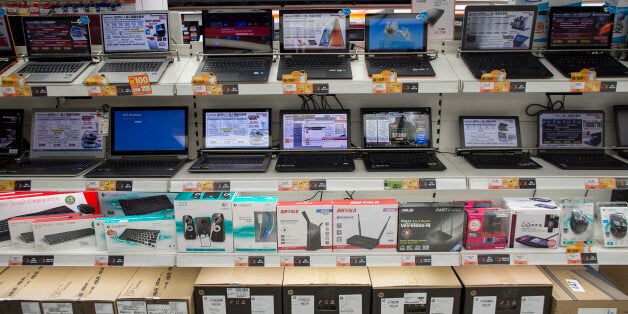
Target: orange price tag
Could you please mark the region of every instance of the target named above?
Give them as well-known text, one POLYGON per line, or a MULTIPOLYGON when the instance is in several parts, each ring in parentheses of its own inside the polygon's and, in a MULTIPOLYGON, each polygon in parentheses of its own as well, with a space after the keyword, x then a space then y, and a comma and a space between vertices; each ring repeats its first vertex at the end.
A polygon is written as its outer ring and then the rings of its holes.
POLYGON ((137 95, 147 95, 152 94, 152 90, 151 85, 148 74, 141 74, 139 75, 135 75, 129 76, 129 83, 131 87, 132 95, 136 96, 137 95))

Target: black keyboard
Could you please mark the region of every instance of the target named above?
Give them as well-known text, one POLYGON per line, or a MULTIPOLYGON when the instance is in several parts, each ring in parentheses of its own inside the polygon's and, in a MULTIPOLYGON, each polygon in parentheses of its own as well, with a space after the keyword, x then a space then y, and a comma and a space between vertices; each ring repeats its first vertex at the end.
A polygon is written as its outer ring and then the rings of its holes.
POLYGON ((488 54, 482 53, 463 53, 462 57, 475 77, 479 79, 483 73, 489 73, 494 70, 499 70, 504 69, 506 72, 506 79, 548 78, 553 76, 549 70, 540 62, 538 58, 529 53, 492 53, 488 54))
MULTIPOLYGON (((20 217, 26 217, 44 215, 66 214, 67 213, 74 213, 76 212, 66 206, 60 206, 33 213, 16 216, 9 218, 20 217)), ((8 224, 8 218, 0 220, 0 241, 5 241, 10 239, 8 224)))
POLYGON ((124 230, 122 234, 117 238, 127 241, 141 244, 146 246, 155 247, 159 236, 160 230, 142 229, 133 229, 129 228, 124 230))
POLYGON ((30 243, 34 242, 34 233, 32 232, 24 232, 26 233, 21 233, 20 236, 25 243, 30 243))
POLYGON ((140 198, 130 199, 121 199, 118 201, 123 211, 126 216, 139 215, 151 213, 163 210, 171 209, 175 208, 173 204, 167 196, 163 194, 158 195, 140 198))
POLYGON ((605 53, 588 53, 584 52, 580 53, 568 52, 563 53, 557 52, 553 52, 544 54, 548 61, 553 65, 566 77, 571 77, 571 72, 579 72, 583 69, 589 69, 593 68, 596 72, 596 77, 617 77, 628 76, 628 68, 609 54, 605 53))
POLYGON ((550 154, 541 154, 538 156, 562 169, 579 170, 628 170, 628 164, 620 160, 605 154, 579 154, 573 153, 567 154, 554 153, 550 154))
POLYGON ((112 160, 107 160, 106 164, 99 168, 173 168, 178 166, 181 161, 177 159, 145 159, 147 160, 139 159, 116 159, 112 160))
POLYGON ((271 62, 271 58, 213 58, 213 57, 205 60, 202 70, 202 72, 208 73, 212 72, 229 71, 253 71, 264 70, 268 67, 271 62))
POLYGON ((43 62, 39 63, 28 63, 16 73, 70 73, 78 71, 84 63, 78 62, 43 62))
POLYGON ((320 172, 327 171, 331 172, 348 171, 353 171, 355 167, 352 154, 338 154, 322 153, 300 154, 283 154, 279 153, 275 169, 279 172, 295 172, 299 171, 310 172, 320 172))
POLYGON ((391 57, 380 56, 378 57, 370 57, 366 59, 370 67, 379 68, 389 69, 406 68, 418 68, 422 69, 427 70, 432 68, 428 60, 414 56, 399 56, 391 57))
POLYGON ((96 231, 92 228, 84 228, 86 229, 73 230, 59 233, 44 235, 44 238, 48 244, 53 245, 75 240, 90 236, 94 236, 96 231))
POLYGON ((206 165, 209 164, 263 164, 267 156, 262 155, 260 156, 249 156, 231 157, 211 156, 207 156, 203 158, 201 163, 206 165))
POLYGON ((58 168, 62 167, 75 168, 88 168, 96 162, 95 160, 44 160, 30 159, 19 163, 10 168, 12 169, 21 168, 58 168))
POLYGON ((99 69, 98 73, 111 72, 154 72, 158 71, 161 66, 164 63, 160 61, 148 61, 144 62, 140 61, 131 61, 129 62, 107 62, 99 69))
POLYGON ((472 165, 476 168, 487 169, 535 169, 543 167, 531 159, 527 155, 521 154, 515 155, 505 154, 470 154, 463 157, 472 165))
POLYGON ((411 153, 397 152, 399 153, 369 153, 363 156, 364 163, 367 170, 420 170, 439 171, 447 169, 438 158, 434 154, 419 153, 421 154, 411 153))
POLYGON ((293 69, 339 69, 348 70, 346 66, 347 64, 345 58, 335 57, 337 56, 329 57, 312 56, 307 58, 298 57, 284 58, 284 68, 293 69))

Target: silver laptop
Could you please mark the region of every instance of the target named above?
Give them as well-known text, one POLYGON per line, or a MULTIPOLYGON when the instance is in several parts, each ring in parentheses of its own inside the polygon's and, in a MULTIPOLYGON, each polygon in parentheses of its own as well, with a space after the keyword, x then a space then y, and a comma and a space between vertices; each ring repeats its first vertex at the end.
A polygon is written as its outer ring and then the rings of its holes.
POLYGON ((101 15, 102 42, 105 59, 92 74, 105 74, 111 83, 128 83, 130 75, 148 74, 151 84, 159 81, 172 59, 169 53, 168 12, 139 12, 137 13, 105 13, 101 15))

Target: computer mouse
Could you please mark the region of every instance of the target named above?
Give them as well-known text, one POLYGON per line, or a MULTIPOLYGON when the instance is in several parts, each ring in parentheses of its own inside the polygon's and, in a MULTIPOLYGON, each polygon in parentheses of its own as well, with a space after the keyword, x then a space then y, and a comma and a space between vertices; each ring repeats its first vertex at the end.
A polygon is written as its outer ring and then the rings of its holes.
POLYGON ((610 231, 612 235, 618 238, 622 238, 626 236, 627 228, 628 223, 627 222, 625 216, 621 213, 614 213, 609 216, 610 226, 610 231))
POLYGON ((570 227, 572 231, 576 234, 580 234, 587 230, 589 223, 587 215, 581 210, 572 210, 570 221, 570 227))
POLYGON ((91 205, 87 204, 81 204, 77 206, 77 207, 80 213, 84 214, 85 215, 90 215, 94 213, 95 211, 95 207, 91 205))

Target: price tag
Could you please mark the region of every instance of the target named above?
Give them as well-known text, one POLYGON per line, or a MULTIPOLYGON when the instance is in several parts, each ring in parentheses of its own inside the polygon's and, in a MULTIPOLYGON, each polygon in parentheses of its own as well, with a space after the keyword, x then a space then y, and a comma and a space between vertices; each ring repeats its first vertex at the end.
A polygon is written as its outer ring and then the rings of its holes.
POLYGON ((372 93, 376 94, 387 93, 402 93, 402 84, 397 81, 397 73, 393 70, 383 70, 381 73, 372 75, 372 93))
POLYGON ((94 266, 99 267, 103 267, 108 266, 108 255, 95 255, 94 258, 94 266))
POLYGON ((311 260, 310 256, 281 256, 280 259, 280 266, 284 267, 288 266, 301 267, 309 267, 310 265, 311 260))
POLYGON ((263 256, 235 256, 234 259, 234 266, 239 267, 261 267, 265 266, 265 257, 263 256))
POLYGON ((19 256, 9 256, 8 262, 8 266, 21 266, 23 261, 23 259, 21 255, 17 255, 19 256))
POLYGON ((432 257, 429 255, 417 255, 415 256, 414 265, 417 266, 431 266, 432 264, 432 257))
POLYGON ((229 192, 230 190, 230 181, 222 181, 202 180, 197 181, 187 181, 183 182, 182 191, 189 192, 214 192, 212 191, 229 192))
POLYGON ((313 94, 321 95, 325 94, 329 94, 329 84, 327 83, 315 83, 317 84, 312 84, 313 94))
POLYGON ((86 183, 85 191, 133 191, 133 181, 121 180, 87 180, 86 183))
POLYGON ((600 92, 616 92, 617 85, 617 81, 602 81, 600 87, 600 92))
POLYGON ((350 266, 350 256, 336 256, 336 266, 350 266))
POLYGON ((29 266, 53 266, 54 264, 54 256, 52 255, 26 255, 22 256, 22 265, 24 266, 28 265, 29 266))
POLYGON ((419 83, 417 82, 405 82, 407 83, 402 83, 401 93, 418 93, 419 91, 419 83))
POLYGON ((580 253, 568 253, 567 255, 566 253, 567 263, 568 264, 582 264, 581 256, 580 253))
POLYGON ((528 256, 523 254, 515 254, 511 257, 513 261, 513 265, 528 265, 528 256))
POLYGON ((102 255, 96 255, 95 258, 94 266, 102 267, 111 266, 124 266, 124 256, 102 255))
POLYGON ((598 258, 597 253, 580 253, 580 259, 582 264, 597 264, 598 262, 598 258))
POLYGON ((628 178, 615 178, 616 186, 616 188, 621 190, 626 189, 628 189, 628 178))
POLYGON ((2 85, 1 90, 4 97, 28 97, 32 96, 31 87, 27 86, 26 78, 20 74, 10 74, 12 75, 3 76, 0 78, 2 85))
POLYGON ((402 179, 384 179, 384 190, 409 190, 432 189, 436 189, 436 178, 404 178, 402 179))
POLYGON ((519 178, 507 177, 505 178, 488 178, 488 189, 507 189, 511 190, 526 189, 536 189, 536 178, 519 178))
POLYGON ((132 75, 128 77, 132 93, 133 96, 142 95, 147 95, 152 94, 151 84, 149 80, 148 74, 140 74, 138 75, 132 75))
POLYGON ((278 180, 278 190, 281 191, 322 191, 326 190, 326 180, 322 179, 318 180, 278 180))
POLYGON ((585 189, 616 189, 617 187, 617 183, 615 178, 586 178, 584 179, 585 183, 585 189))
POLYGON ((367 257, 365 256, 350 256, 349 262, 349 266, 367 266, 367 257))
POLYGON ((506 265, 510 264, 510 255, 508 254, 478 254, 477 257, 478 261, 478 265, 506 265))
POLYGON ((572 72, 570 82, 570 92, 600 92, 601 88, 601 82, 596 80, 596 72, 591 69, 583 69, 578 72, 572 72))
POLYGON ((0 180, 0 192, 26 191, 30 191, 31 189, 31 180, 0 180))
POLYGON ((307 74, 305 71, 293 71, 291 74, 282 74, 282 88, 283 94, 313 94, 313 84, 308 83, 307 74))
POLYGON ((476 254, 463 254, 462 257, 462 264, 465 266, 477 266, 478 264, 478 255, 476 254))

